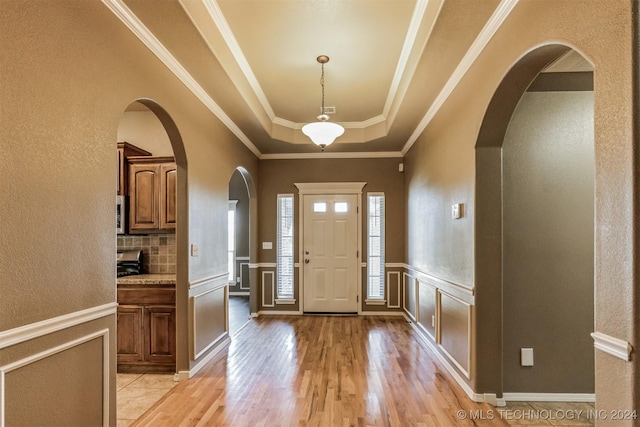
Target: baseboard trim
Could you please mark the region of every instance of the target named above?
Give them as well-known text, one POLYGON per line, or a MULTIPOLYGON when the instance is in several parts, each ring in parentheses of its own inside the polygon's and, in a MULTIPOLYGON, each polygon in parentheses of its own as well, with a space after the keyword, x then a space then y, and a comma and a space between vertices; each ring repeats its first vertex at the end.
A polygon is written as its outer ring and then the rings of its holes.
POLYGON ((178 371, 178 372, 174 374, 174 381, 177 382, 184 380, 186 380, 190 378, 189 371, 178 371))
POLYGON ((475 393, 452 364, 437 348, 435 344, 431 342, 429 338, 423 330, 418 326, 416 322, 404 313, 403 312, 405 318, 407 321, 417 333, 417 335, 429 348, 446 370, 472 401, 480 403, 487 403, 497 407, 506 406, 506 402, 504 398, 497 398, 496 394, 484 393, 486 394, 475 393))
POLYGON ((184 378, 184 372, 188 373, 186 378, 191 378, 196 374, 209 362, 223 349, 227 347, 231 342, 230 336, 227 333, 223 338, 218 340, 216 345, 212 348, 210 352, 199 361, 188 371, 179 371, 178 375, 180 379, 184 378))
POLYGON ((259 311, 257 316, 254 316, 254 313, 251 314, 252 317, 256 317, 264 315, 302 315, 303 313, 299 311, 276 310, 262 310, 260 311, 259 311))
POLYGON ((363 311, 357 314, 364 316, 382 316, 401 317, 406 317, 404 313, 401 311, 363 311))
POLYGON ((584 402, 591 403, 595 402, 595 394, 583 393, 504 393, 503 397, 505 401, 520 402, 524 401, 537 402, 584 402))
POLYGON ((66 329, 70 327, 78 325, 107 316, 116 314, 118 304, 114 302, 70 313, 41 321, 0 332, 0 349, 8 347, 33 339, 66 329))

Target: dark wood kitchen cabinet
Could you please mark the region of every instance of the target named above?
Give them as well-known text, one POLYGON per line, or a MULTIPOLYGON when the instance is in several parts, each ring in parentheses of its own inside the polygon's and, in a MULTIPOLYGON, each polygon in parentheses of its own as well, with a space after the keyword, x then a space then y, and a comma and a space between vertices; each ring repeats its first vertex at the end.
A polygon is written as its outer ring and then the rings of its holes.
POLYGON ((117 295, 119 305, 117 312, 117 362, 118 372, 125 373, 174 373, 176 357, 175 294, 175 288, 158 288, 154 286, 142 286, 129 288, 118 288, 117 295))
POLYGON ((118 364, 128 362, 133 362, 135 363, 144 361, 144 336, 143 317, 144 307, 136 305, 119 305, 117 312, 117 358, 118 364))
POLYGON ((130 199, 129 214, 129 234, 164 233, 175 232, 177 217, 176 202, 177 169, 173 157, 136 157, 129 157, 129 195, 130 199))
POLYGON ((126 142, 117 142, 117 157, 118 165, 117 188, 117 195, 128 195, 128 177, 129 171, 127 158, 134 156, 151 156, 151 153, 147 151, 126 142))

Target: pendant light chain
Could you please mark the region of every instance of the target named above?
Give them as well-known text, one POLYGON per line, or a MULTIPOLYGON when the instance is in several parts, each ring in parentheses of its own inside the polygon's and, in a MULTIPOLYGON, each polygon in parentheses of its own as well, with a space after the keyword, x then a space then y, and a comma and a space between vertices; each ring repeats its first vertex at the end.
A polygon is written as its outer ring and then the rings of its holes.
POLYGON ((324 81, 324 63, 321 63, 321 77, 320 81, 322 90, 321 107, 321 115, 325 114, 324 106, 325 100, 324 81))

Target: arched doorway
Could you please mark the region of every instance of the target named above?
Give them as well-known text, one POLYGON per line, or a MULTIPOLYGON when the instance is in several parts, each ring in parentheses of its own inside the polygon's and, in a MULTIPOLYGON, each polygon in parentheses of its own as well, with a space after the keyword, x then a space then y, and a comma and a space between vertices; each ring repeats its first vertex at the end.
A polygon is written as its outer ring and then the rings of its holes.
MULTIPOLYGON (((176 125, 167 112, 155 102, 149 99, 138 99, 130 104, 123 113, 118 130, 119 145, 129 158, 122 158, 120 167, 132 171, 130 166, 149 165, 149 170, 156 166, 162 175, 168 174, 173 176, 165 181, 160 178, 159 194, 148 198, 160 201, 159 210, 171 211, 170 219, 161 215, 159 230, 140 228, 134 229, 131 219, 117 237, 118 251, 129 249, 142 250, 142 274, 161 275, 163 284, 174 283, 175 290, 167 289, 170 302, 155 300, 152 307, 140 302, 141 308, 132 306, 127 307, 132 314, 132 325, 142 324, 142 331, 154 329, 163 335, 157 343, 158 347, 144 335, 142 346, 143 362, 149 361, 163 364, 162 368, 141 366, 137 378, 135 369, 125 370, 125 375, 118 374, 118 420, 135 419, 174 385, 174 374, 188 367, 188 290, 186 285, 188 274, 187 209, 187 165, 184 145, 176 125), (157 372, 168 372, 162 379, 154 378, 155 390, 148 387, 149 381, 141 377, 142 372, 157 372), (169 353, 164 346, 173 348, 169 353)), ((120 307, 118 313, 118 350, 121 346, 120 307)), ((123 197, 130 210, 134 202, 128 192, 123 197)))
POLYGON ((574 51, 563 45, 548 45, 531 51, 517 62, 505 77, 491 100, 481 128, 476 146, 476 328, 478 345, 476 349, 476 390, 485 393, 498 392, 507 400, 545 400, 588 401, 594 398, 594 378, 593 343, 589 335, 594 327, 594 189, 593 74, 589 63, 574 51), (563 70, 560 64, 569 63, 568 58, 580 62, 585 68, 563 70))
POLYGON ((257 222, 256 192, 252 178, 248 171, 242 167, 238 167, 234 171, 229 181, 229 239, 228 269, 229 273, 229 334, 233 336, 246 325, 255 309, 250 308, 256 306, 257 300, 255 289, 256 278, 253 277, 257 258, 256 228, 257 222))

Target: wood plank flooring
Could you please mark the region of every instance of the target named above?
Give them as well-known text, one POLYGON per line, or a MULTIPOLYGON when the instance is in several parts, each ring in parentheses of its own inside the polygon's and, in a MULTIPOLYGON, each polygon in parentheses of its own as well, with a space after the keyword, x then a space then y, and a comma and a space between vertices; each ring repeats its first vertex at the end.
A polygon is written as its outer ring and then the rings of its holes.
POLYGON ((237 334, 245 325, 250 320, 249 296, 230 295, 228 307, 229 313, 229 332, 231 336, 237 334))
POLYGON ((493 420, 469 420, 468 413, 488 414, 492 407, 470 401, 404 319, 384 317, 301 316, 256 318, 232 339, 232 343, 194 377, 181 382, 132 425, 139 426, 426 426, 508 426, 496 416, 493 420))

